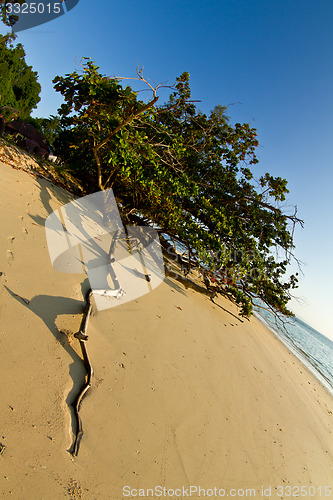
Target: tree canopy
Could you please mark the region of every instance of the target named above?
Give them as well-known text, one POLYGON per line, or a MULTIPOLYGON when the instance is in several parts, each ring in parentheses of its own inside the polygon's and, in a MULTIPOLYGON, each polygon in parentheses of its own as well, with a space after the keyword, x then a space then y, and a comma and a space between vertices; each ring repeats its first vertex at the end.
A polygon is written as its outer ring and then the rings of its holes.
POLYGON ((20 113, 19 117, 23 119, 29 116, 31 112, 37 105, 40 100, 39 96, 41 89, 38 79, 37 72, 33 71, 31 66, 27 65, 25 58, 25 52, 21 44, 13 45, 13 36, 9 34, 5 35, 0 35, 0 96, 1 94, 0 106, 9 106, 18 109, 20 113))
POLYGON ((82 71, 54 78, 55 89, 63 95, 65 101, 59 110, 63 131, 56 142, 57 152, 81 180, 88 171, 95 175, 97 189, 113 188, 124 215, 129 218, 134 214, 142 223, 154 225, 166 239, 184 251, 191 267, 204 270, 215 290, 228 294, 240 305, 242 315, 250 315, 255 298, 260 298, 269 308, 287 315, 293 315, 287 306, 292 291, 297 285, 297 276, 286 276, 288 263, 293 256, 293 233, 295 224, 302 223, 295 213, 287 213, 282 206, 288 191, 286 180, 266 173, 255 182, 253 171, 258 162, 255 153, 258 143, 256 130, 247 124, 230 125, 225 106, 217 105, 208 116, 198 110, 191 96, 188 73, 184 73, 177 79, 168 101, 158 106, 158 89, 144 79, 142 71, 138 71, 138 79, 145 82, 152 94, 148 103, 143 102, 130 86, 122 87, 120 79, 105 77, 91 60, 86 59, 82 71))
MULTIPOLYGON (((8 9, 8 4, 10 8, 13 3, 21 5, 27 0, 15 0, 15 2, 11 0, 1 0, 0 5, 0 18, 5 25, 11 27, 13 27, 17 21, 18 20, 18 16, 12 13, 12 9, 8 9)), ((15 34, 11 36, 15 37, 15 34)))

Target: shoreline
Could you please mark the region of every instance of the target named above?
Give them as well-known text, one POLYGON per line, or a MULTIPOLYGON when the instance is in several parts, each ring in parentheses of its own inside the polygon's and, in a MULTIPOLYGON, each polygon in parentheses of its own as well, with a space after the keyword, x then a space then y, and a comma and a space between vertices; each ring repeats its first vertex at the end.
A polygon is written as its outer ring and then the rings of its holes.
POLYGON ((304 366, 320 383, 330 396, 333 397, 333 387, 330 383, 325 377, 311 362, 309 357, 304 353, 299 350, 292 342, 288 342, 279 331, 278 328, 274 329, 257 311, 254 311, 253 315, 270 330, 271 333, 275 336, 285 345, 287 349, 291 351, 293 354, 304 366))

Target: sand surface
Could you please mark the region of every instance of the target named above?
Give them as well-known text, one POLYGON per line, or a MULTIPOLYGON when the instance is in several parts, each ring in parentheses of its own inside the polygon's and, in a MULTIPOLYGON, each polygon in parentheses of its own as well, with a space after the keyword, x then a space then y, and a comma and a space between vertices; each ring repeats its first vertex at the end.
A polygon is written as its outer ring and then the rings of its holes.
MULTIPOLYGON (((1 194, 0 207, 0 374, 1 380, 0 417, 0 497, 26 500, 87 499, 126 499, 124 485, 134 489, 161 486, 168 489, 194 486, 222 489, 254 489, 257 498, 288 498, 288 489, 281 492, 277 487, 295 486, 314 487, 305 498, 324 498, 324 487, 333 485, 332 398, 313 376, 264 325, 254 318, 243 322, 233 316, 238 312, 231 302, 218 298, 216 306, 206 297, 167 278, 163 284, 151 293, 124 305, 94 314, 89 325, 87 347, 94 370, 93 385, 82 404, 80 413, 84 430, 78 456, 73 458, 68 451, 72 446, 74 425, 70 405, 85 375, 79 343, 72 335, 78 330, 84 304, 83 295, 89 286, 85 274, 61 274, 52 268, 48 255, 44 224, 49 213, 72 199, 70 194, 45 180, 0 163, 1 194), (262 487, 272 487, 272 495, 262 493, 262 487)), ((187 498, 184 493, 169 498, 187 498)), ((202 498, 193 493, 191 498, 202 498)))

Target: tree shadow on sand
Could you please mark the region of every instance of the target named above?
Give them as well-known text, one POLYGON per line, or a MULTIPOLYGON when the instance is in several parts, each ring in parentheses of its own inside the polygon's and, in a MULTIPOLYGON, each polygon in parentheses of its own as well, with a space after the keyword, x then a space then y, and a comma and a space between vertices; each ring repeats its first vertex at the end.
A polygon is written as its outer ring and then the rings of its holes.
MULTIPOLYGON (((73 360, 69 365, 69 373, 73 385, 65 400, 71 414, 71 427, 74 436, 76 431, 76 419, 73 407, 73 404, 78 393, 85 382, 86 372, 83 359, 79 356, 70 343, 67 333, 58 329, 56 325, 57 316, 82 314, 86 305, 85 300, 79 300, 61 296, 37 295, 30 300, 17 294, 6 286, 5 287, 9 294, 22 305, 26 307, 42 320, 51 333, 73 360)), ((87 279, 81 285, 83 297, 89 288, 89 283, 87 279)))
POLYGON ((37 186, 40 190, 39 194, 40 200, 43 206, 47 213, 46 217, 41 216, 37 214, 33 214, 29 213, 29 217, 34 221, 34 223, 39 225, 44 226, 47 216, 51 214, 54 210, 51 205, 49 201, 56 199, 60 205, 64 205, 68 203, 73 200, 74 195, 68 193, 63 189, 59 187, 54 185, 49 181, 42 178, 36 177, 35 181, 37 186))

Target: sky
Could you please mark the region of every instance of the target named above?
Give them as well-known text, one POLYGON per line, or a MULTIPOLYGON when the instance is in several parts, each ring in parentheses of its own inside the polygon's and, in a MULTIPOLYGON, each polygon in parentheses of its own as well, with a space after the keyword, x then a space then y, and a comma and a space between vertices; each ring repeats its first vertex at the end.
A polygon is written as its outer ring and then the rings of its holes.
MULTIPOLYGON (((207 114, 218 104, 227 105, 231 123, 248 123, 257 129, 260 144, 257 151, 259 162, 253 169, 256 179, 267 172, 287 179, 290 192, 286 204, 287 211, 297 204, 298 215, 304 222, 304 230, 298 229, 295 235, 296 255, 302 263, 303 275, 295 294, 300 299, 291 301, 290 307, 298 316, 320 332, 333 340, 333 323, 331 319, 332 300, 333 198, 333 64, 332 59, 333 37, 333 0, 295 0, 283 2, 279 0, 220 0, 216 1, 150 0, 119 2, 107 0, 80 0, 77 6, 61 17, 43 25, 19 33, 17 41, 23 44, 26 52, 26 60, 38 74, 42 89, 41 100, 34 115, 46 117, 56 112, 63 99, 53 89, 52 78, 80 69, 79 63, 82 57, 91 57, 100 67, 102 73, 111 76, 136 76, 137 65, 144 66, 144 75, 154 81, 171 85, 182 72, 189 71, 193 99, 199 100, 198 108, 207 114)), ((161 92, 160 103, 166 98, 166 93, 161 92)))

